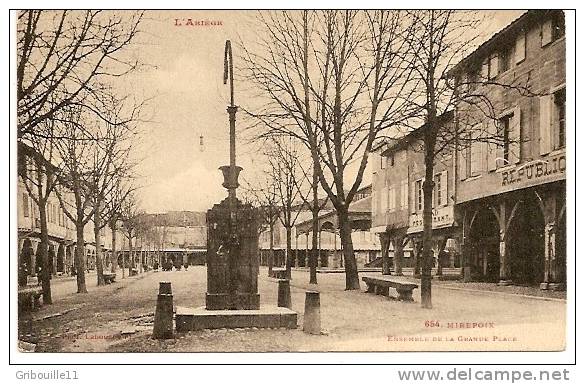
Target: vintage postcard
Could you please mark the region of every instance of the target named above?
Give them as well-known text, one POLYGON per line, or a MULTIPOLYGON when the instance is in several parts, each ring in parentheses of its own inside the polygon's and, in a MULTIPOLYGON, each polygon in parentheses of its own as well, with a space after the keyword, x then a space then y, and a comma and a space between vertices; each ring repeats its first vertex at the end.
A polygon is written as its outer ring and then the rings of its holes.
POLYGON ((13 231, 18 243, 10 252, 13 300, 18 300, 18 359, 30 352, 418 352, 521 351, 559 352, 567 350, 568 307, 575 257, 569 238, 574 229, 566 182, 574 172, 575 122, 571 112, 575 85, 567 82, 568 10, 544 10, 35 10, 13 11, 14 26, 11 94, 16 105, 14 134, 16 194, 13 231))

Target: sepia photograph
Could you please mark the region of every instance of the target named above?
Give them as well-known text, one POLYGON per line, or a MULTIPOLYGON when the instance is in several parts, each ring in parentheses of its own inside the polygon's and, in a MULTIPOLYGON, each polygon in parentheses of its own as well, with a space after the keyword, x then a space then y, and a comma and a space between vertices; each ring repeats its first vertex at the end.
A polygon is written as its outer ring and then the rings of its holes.
POLYGON ((372 352, 566 352, 573 343, 569 307, 574 307, 575 249, 569 238, 575 229, 572 195, 575 171, 575 84, 567 83, 567 49, 574 49, 573 11, 554 9, 508 10, 423 9, 221 10, 27 10, 11 10, 11 151, 15 151, 10 183, 15 187, 11 204, 10 292, 17 345, 10 345, 20 362, 30 356, 81 353, 124 353, 279 352, 291 353, 372 352))

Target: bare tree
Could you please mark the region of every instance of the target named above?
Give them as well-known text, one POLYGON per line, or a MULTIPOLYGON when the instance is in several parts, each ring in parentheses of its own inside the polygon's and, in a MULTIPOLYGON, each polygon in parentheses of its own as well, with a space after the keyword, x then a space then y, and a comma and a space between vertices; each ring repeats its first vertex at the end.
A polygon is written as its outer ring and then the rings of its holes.
POLYGON ((96 259, 97 281, 98 286, 105 284, 103 273, 103 258, 100 232, 107 226, 113 227, 112 232, 112 252, 114 252, 115 244, 115 233, 116 222, 119 217, 120 206, 123 200, 132 189, 128 188, 124 191, 120 189, 120 180, 128 177, 133 165, 129 160, 129 155, 132 147, 124 138, 127 133, 125 128, 121 129, 111 130, 103 141, 107 141, 102 147, 98 146, 94 152, 92 190, 93 198, 92 202, 93 214, 94 235, 96 248, 96 259))
MULTIPOLYGON (((30 146, 20 142, 18 148, 18 173, 22 180, 28 194, 32 199, 38 208, 39 212, 40 241, 38 253, 40 256, 41 266, 40 270, 41 274, 40 278, 43 290, 43 303, 48 304, 52 304, 51 288, 50 284, 51 274, 48 251, 49 238, 47 218, 47 204, 50 197, 53 193, 57 184, 57 179, 56 174, 58 170, 50 161, 53 156, 53 148, 52 143, 41 140, 29 140, 30 146)), ((50 130, 53 124, 48 124, 50 130)))
POLYGON ((117 180, 114 187, 106 197, 105 201, 106 209, 103 215, 103 219, 107 224, 112 234, 112 260, 111 272, 115 274, 117 267, 117 256, 118 252, 117 247, 117 235, 119 222, 121 218, 121 211, 122 205, 125 199, 134 189, 131 187, 125 187, 117 180))
MULTIPOLYGON (((138 27, 144 14, 138 12, 119 14, 100 11, 62 11, 29 10, 18 13, 17 34, 17 97, 18 141, 30 147, 47 161, 39 171, 47 172, 52 163, 58 170, 62 164, 65 147, 75 152, 71 145, 76 141, 86 142, 99 140, 87 125, 75 121, 76 115, 92 116, 92 120, 99 121, 104 125, 118 125, 136 120, 139 106, 129 107, 133 100, 128 96, 117 96, 113 102, 120 110, 126 109, 124 114, 111 114, 112 86, 108 83, 113 79, 119 79, 139 66, 138 61, 131 58, 128 51, 138 32, 138 27)), ((41 232, 41 259, 47 260, 46 251, 48 239, 46 227, 46 202, 53 190, 60 191, 57 196, 70 195, 67 191, 71 180, 85 178, 82 174, 58 176, 64 172, 60 171, 37 177, 36 188, 39 192, 35 201, 39 208, 41 232), (56 189, 56 181, 66 181, 62 188, 56 189)), ((50 271, 47 266, 43 269, 49 273, 44 279, 44 302, 51 303, 49 284, 50 271)), ((84 277, 78 273, 78 292, 86 292, 84 277)), ((77 186, 87 190, 86 180, 77 186)), ((77 252, 82 253, 84 247, 79 248, 79 238, 77 252)), ((66 211, 67 218, 72 218, 71 212, 66 211)), ((76 267, 83 269, 79 262, 76 267)))
MULTIPOLYGON (((55 191, 65 215, 73 222, 76 228, 76 251, 75 258, 77 281, 77 293, 87 293, 84 268, 85 264, 85 248, 84 229, 88 222, 94 218, 95 211, 93 204, 96 194, 106 191, 96 191, 95 181, 96 175, 106 172, 109 165, 108 156, 102 156, 96 155, 104 143, 100 141, 99 127, 93 126, 87 116, 83 116, 80 109, 76 111, 70 111, 67 122, 63 121, 60 125, 62 134, 60 140, 53 140, 57 152, 56 157, 59 163, 57 176, 60 186, 55 191), (77 129, 81 125, 86 126, 84 130, 77 129)), ((95 241, 97 246, 101 246, 99 233, 95 241)))
POLYGON ((108 123, 108 117, 102 113, 104 96, 106 100, 109 93, 107 82, 113 78, 118 78, 134 70, 140 65, 126 53, 138 33, 143 16, 143 12, 119 12, 92 10, 78 11, 26 10, 19 12, 17 26, 17 94, 18 138, 34 136, 52 139, 57 136, 50 135, 38 126, 60 115, 63 110, 74 106, 81 108, 108 123))
POLYGON ((272 137, 266 152, 269 164, 268 175, 273 181, 276 188, 276 193, 280 210, 278 217, 286 232, 286 257, 285 261, 286 273, 287 278, 291 279, 292 257, 292 230, 302 210, 301 197, 303 176, 300 172, 300 150, 296 141, 290 137, 284 137, 280 138, 272 137))
MULTIPOLYGON (((496 126, 498 106, 490 99, 488 90, 498 88, 525 95, 533 94, 529 86, 530 79, 522 76, 517 77, 513 83, 503 83, 496 81, 493 74, 479 68, 470 68, 476 63, 465 63, 464 57, 476 48, 482 37, 479 33, 481 24, 487 21, 475 12, 444 10, 430 10, 426 11, 409 11, 407 19, 412 26, 411 32, 403 37, 408 48, 407 52, 417 83, 421 85, 419 93, 411 98, 411 102, 421 111, 421 118, 424 125, 419 150, 423 153, 425 170, 423 186, 423 224, 421 290, 421 304, 423 308, 432 308, 431 291, 431 271, 433 262, 432 247, 432 204, 434 184, 434 163, 438 156, 448 151, 458 152, 461 148, 467 148, 475 143, 485 143, 485 145, 502 146, 503 139, 496 126), (454 123, 450 123, 445 119, 452 111, 456 111, 454 123), (476 73, 476 76, 461 77, 461 71, 469 73, 476 73), (485 119, 492 120, 490 124, 481 124, 485 119)), ((518 157, 519 138, 509 137, 510 153, 518 157)))
MULTIPOLYGON (((128 248, 130 262, 129 269, 129 275, 131 276, 135 268, 134 241, 137 237, 141 227, 141 217, 144 213, 140 208, 139 203, 134 193, 130 193, 123 202, 121 212, 122 229, 128 241, 129 249, 128 248)), ((123 266, 125 266, 125 261, 123 266)))
POLYGON ((268 273, 271 277, 274 264, 274 228, 279 219, 280 213, 280 208, 278 204, 278 199, 275 180, 273 178, 267 177, 264 182, 256 182, 252 183, 244 179, 244 193, 242 197, 245 201, 251 204, 257 208, 260 215, 261 222, 259 226, 259 235, 268 229, 269 237, 268 273))
POLYGON ((383 131, 401 125, 413 115, 412 104, 408 103, 409 95, 417 86, 410 81, 412 69, 403 53, 405 46, 400 36, 408 32, 401 22, 402 13, 389 11, 361 12, 345 11, 261 13, 259 17, 262 33, 257 40, 257 48, 246 48, 244 57, 246 76, 261 92, 262 107, 249 106, 248 111, 263 127, 270 127, 259 136, 285 135, 297 138, 309 149, 321 186, 336 209, 344 253, 346 276, 346 289, 359 289, 359 281, 351 234, 349 207, 360 187, 373 141, 383 131), (348 165, 357 163, 356 175, 350 180, 348 165))

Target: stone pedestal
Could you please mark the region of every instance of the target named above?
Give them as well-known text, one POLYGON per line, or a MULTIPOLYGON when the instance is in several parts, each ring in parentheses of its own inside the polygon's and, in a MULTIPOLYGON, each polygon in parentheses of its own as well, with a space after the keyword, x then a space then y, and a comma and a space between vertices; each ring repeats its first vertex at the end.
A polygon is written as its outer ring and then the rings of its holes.
POLYGON ((311 334, 320 335, 321 333, 320 301, 320 293, 317 291, 307 291, 305 301, 305 309, 303 327, 303 332, 311 334))
POLYGON ((207 283, 206 308, 210 310, 239 309, 260 309, 260 299, 257 285, 258 267, 258 221, 256 211, 249 205, 241 203, 235 198, 232 217, 230 217, 229 198, 227 198, 207 212, 208 237, 207 242, 207 283), (229 235, 233 232, 233 236, 229 235))
POLYGON ((278 281, 278 298, 277 303, 278 307, 292 308, 290 288, 290 280, 283 279, 278 281))
POLYGON ((287 308, 281 307, 263 307, 253 310, 210 310, 203 307, 195 308, 191 308, 177 307, 176 314, 176 328, 177 332, 185 332, 193 330, 228 328, 278 328, 297 329, 297 313, 287 308))

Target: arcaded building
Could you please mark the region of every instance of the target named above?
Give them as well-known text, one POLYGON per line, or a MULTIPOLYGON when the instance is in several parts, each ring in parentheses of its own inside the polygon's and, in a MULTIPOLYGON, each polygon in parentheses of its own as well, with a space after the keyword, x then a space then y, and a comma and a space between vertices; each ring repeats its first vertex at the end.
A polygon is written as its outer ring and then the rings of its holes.
MULTIPOLYGON (((442 123, 455 128, 447 131, 458 133, 456 141, 434 160, 433 221, 433 251, 436 267, 459 267, 465 281, 482 281, 494 283, 539 286, 543 289, 564 289, 566 282, 566 196, 565 51, 564 18, 562 11, 539 11, 527 12, 496 34, 454 67, 449 74, 457 81, 459 96, 455 108, 442 116, 442 123), (468 95, 482 95, 482 100, 487 100, 491 109, 489 113, 463 96, 466 91, 468 95)), ((394 272, 400 273, 401 265, 413 265, 412 260, 400 259, 403 246, 411 247, 415 256, 420 252, 422 225, 422 182, 424 171, 420 138, 425 128, 424 124, 403 137, 379 143, 373 150, 372 201, 372 231, 379 236, 383 250, 390 246, 392 258, 399 259, 394 272)))
MULTIPOLYGON (((563 11, 528 11, 482 45, 457 65, 450 73, 463 85, 474 88, 475 93, 487 95, 497 115, 478 122, 499 137, 499 141, 490 143, 477 141, 469 145, 462 145, 458 151, 456 207, 461 224, 461 251, 464 259, 466 279, 496 282, 501 284, 538 285, 543 289, 564 289, 566 278, 566 198, 565 49, 564 17, 563 11)), ((455 118, 464 132, 466 121, 476 120, 468 118, 476 111, 460 102, 455 111, 455 118)))

